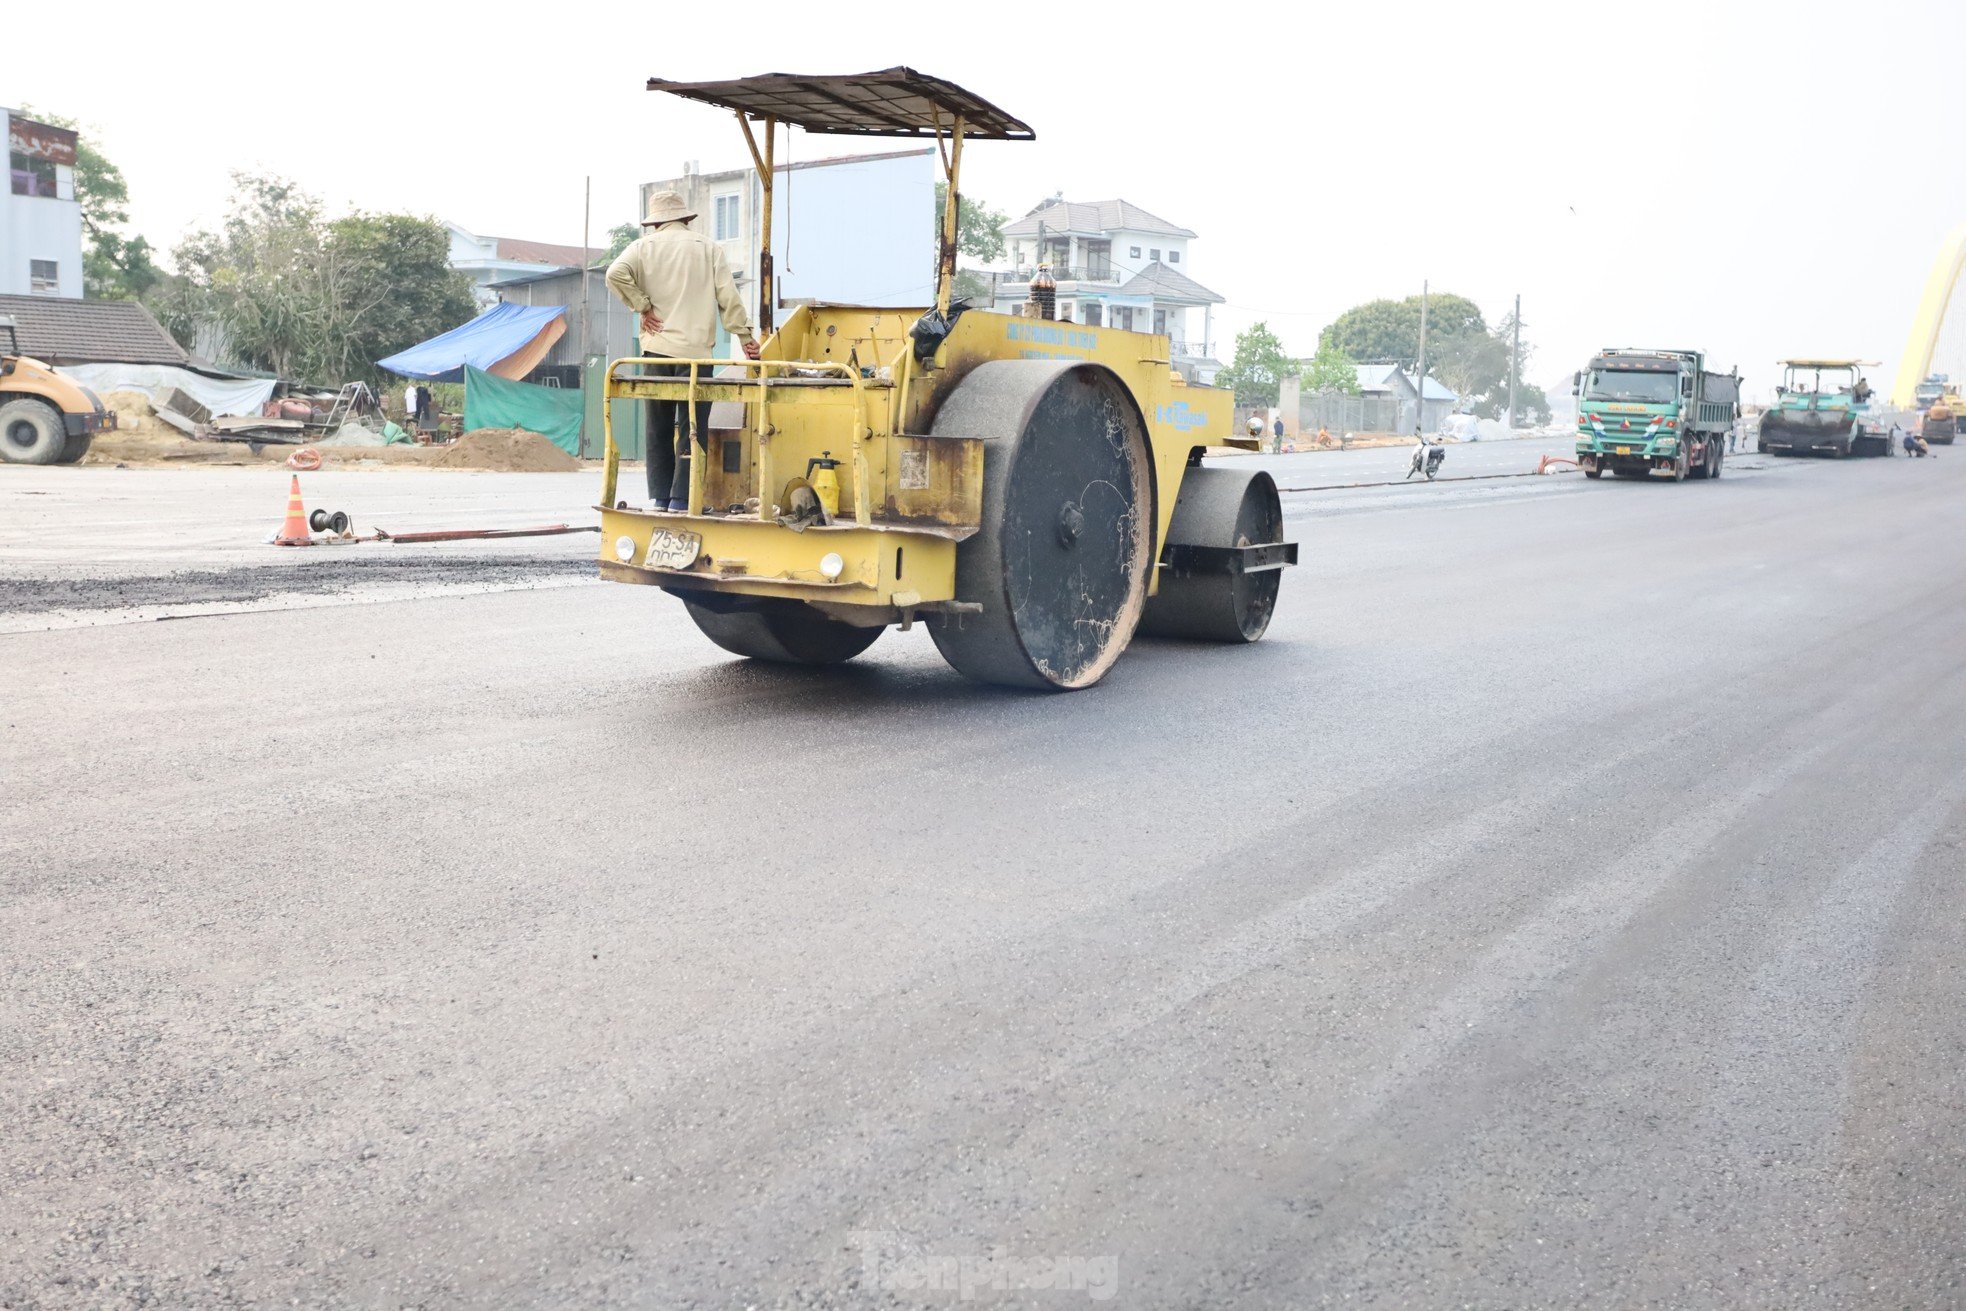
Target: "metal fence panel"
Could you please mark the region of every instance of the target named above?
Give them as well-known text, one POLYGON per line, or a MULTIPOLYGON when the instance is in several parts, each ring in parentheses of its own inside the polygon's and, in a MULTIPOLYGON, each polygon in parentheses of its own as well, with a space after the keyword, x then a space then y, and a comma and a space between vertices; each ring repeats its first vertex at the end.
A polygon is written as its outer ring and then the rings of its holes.
POLYGON ((1301 400, 1299 432, 1314 433, 1322 427, 1335 436, 1351 433, 1398 431, 1398 403, 1396 397, 1375 395, 1346 395, 1339 392, 1305 395, 1301 400))

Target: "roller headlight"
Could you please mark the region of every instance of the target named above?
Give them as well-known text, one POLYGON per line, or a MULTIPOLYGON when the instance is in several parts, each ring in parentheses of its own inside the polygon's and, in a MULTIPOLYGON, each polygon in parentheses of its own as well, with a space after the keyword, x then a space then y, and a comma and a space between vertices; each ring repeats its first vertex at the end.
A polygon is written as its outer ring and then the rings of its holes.
POLYGON ((819 564, 819 572, 829 581, 837 580, 844 571, 845 563, 841 555, 835 552, 829 552, 823 556, 819 564))
POLYGON ((632 560, 636 551, 636 544, 632 537, 624 535, 617 538, 614 544, 615 553, 620 561, 627 562, 632 560))

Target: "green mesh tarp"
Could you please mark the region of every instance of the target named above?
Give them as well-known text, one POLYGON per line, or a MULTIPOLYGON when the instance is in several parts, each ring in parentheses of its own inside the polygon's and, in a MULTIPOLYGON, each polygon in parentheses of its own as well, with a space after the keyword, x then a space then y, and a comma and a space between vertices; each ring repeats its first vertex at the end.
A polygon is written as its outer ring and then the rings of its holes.
POLYGON ((551 388, 505 380, 468 365, 465 369, 464 429, 468 431, 484 428, 520 428, 543 435, 571 455, 579 456, 583 414, 583 397, 579 390, 551 388))

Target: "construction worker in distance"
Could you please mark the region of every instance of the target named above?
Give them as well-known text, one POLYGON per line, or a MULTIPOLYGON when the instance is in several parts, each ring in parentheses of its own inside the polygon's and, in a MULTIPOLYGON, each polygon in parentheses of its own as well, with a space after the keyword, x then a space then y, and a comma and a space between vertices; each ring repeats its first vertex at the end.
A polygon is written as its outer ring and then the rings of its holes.
MULTIPOLYGON (((628 246, 606 271, 607 286, 640 318, 640 345, 644 355, 672 359, 704 359, 713 357, 719 321, 749 359, 757 359, 760 347, 720 245, 688 226, 695 215, 678 193, 666 189, 651 194, 643 222, 643 235, 628 246)), ((707 451, 709 401, 697 403, 694 415, 684 415, 685 402, 648 402, 647 467, 650 507, 679 513, 687 510, 691 442, 707 451)), ((652 376, 688 377, 686 364, 645 365, 652 376)))

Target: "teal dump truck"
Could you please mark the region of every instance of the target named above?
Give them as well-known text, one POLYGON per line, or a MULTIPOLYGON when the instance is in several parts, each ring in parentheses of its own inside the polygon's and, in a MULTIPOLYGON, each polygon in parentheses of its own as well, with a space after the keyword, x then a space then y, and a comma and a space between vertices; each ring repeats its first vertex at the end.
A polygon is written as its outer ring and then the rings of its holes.
POLYGON ((1777 455, 1888 456, 1895 453, 1888 430, 1873 412, 1874 393, 1863 372, 1868 361, 1809 358, 1780 361, 1785 372, 1774 403, 1761 416, 1758 448, 1777 455))
POLYGON ((1740 379, 1737 372, 1721 374, 1705 370, 1703 353, 1690 350, 1605 349, 1573 378, 1578 399, 1577 462, 1589 478, 1600 478, 1607 470, 1622 477, 1658 476, 1680 481, 1690 476, 1711 479, 1720 477, 1728 432, 1739 416, 1740 379))

